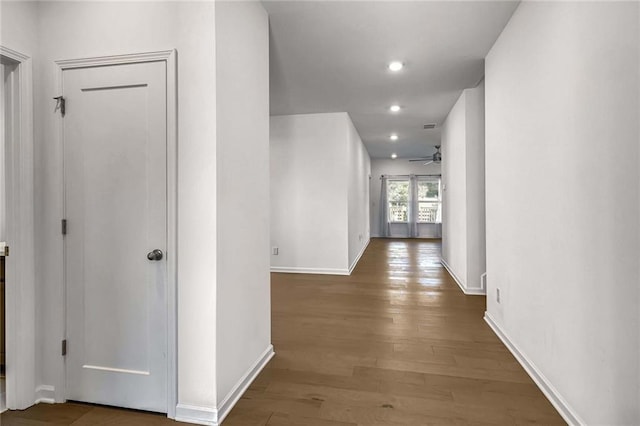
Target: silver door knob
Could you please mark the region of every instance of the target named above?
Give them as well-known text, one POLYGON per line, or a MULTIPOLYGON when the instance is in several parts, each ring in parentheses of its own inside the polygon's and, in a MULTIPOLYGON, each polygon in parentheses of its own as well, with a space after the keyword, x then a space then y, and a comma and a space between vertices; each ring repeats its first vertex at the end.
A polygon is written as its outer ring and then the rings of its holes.
POLYGON ((154 250, 148 253, 147 255, 147 259, 151 261, 158 261, 162 259, 163 258, 163 254, 162 250, 158 249, 154 249, 154 250))

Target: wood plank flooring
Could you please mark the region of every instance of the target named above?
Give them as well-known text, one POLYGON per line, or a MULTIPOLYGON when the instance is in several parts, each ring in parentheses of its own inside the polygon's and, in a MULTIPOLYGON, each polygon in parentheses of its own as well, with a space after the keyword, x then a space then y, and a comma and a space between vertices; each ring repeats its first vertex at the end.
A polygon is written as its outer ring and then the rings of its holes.
MULTIPOLYGON (((517 362, 484 322, 485 298, 480 296, 465 296, 439 262, 441 245, 439 240, 393 240, 373 239, 353 274, 349 277, 293 274, 272 274, 272 337, 276 355, 223 422, 225 426, 334 426, 473 425, 566 424, 517 362)), ((158 415, 82 404, 63 404, 54 406, 39 405, 23 412, 4 413, 1 417, 2 425, 79 425, 102 424, 125 425, 159 425, 173 423, 158 415)))

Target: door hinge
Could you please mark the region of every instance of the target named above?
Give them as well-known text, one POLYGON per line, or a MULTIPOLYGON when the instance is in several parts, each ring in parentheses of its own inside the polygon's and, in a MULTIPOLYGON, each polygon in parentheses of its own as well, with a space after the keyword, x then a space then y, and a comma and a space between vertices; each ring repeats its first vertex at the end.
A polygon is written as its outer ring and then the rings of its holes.
POLYGON ((61 354, 62 356, 66 356, 67 354, 67 341, 65 338, 61 343, 61 354))
POLYGON ((0 243, 0 257, 8 257, 9 255, 9 246, 4 243, 0 243))
POLYGON ((57 101, 57 103, 55 107, 55 110, 59 109, 61 113, 61 116, 64 117, 66 112, 66 101, 64 97, 62 96, 59 96, 52 98, 57 101))
POLYGON ((62 219, 61 222, 61 229, 62 235, 66 235, 67 233, 67 221, 66 219, 62 219))

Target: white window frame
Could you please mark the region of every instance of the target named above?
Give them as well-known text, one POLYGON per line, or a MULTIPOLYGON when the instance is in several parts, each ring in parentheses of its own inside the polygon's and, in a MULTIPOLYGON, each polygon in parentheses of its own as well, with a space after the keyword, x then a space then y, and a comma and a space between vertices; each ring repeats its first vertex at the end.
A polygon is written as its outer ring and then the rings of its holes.
POLYGON ((407 220, 403 221, 395 221, 391 220, 392 216, 390 210, 392 200, 390 199, 389 194, 389 184, 393 182, 406 182, 409 188, 408 190, 411 191, 411 182, 409 178, 390 178, 387 182, 387 207, 386 205, 387 211, 387 217, 389 218, 388 222, 391 224, 407 224, 409 215, 409 196, 406 203, 407 213, 407 220))
POLYGON ((419 216, 419 210, 420 202, 427 203, 438 204, 438 210, 441 218, 442 212, 442 177, 418 177, 416 181, 417 185, 419 186, 421 182, 429 182, 438 181, 438 196, 437 200, 420 200, 419 195, 419 191, 417 191, 418 195, 418 200, 416 200, 416 204, 418 209, 418 215, 417 224, 438 224, 442 223, 442 220, 433 222, 420 221, 419 216))

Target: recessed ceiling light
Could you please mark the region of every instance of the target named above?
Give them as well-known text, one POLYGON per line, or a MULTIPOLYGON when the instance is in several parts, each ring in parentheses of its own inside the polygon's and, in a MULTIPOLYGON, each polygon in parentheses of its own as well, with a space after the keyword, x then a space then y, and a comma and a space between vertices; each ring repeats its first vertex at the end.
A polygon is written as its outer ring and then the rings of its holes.
POLYGON ((397 158, 397 154, 396 153, 392 153, 391 156, 392 159, 396 159, 397 158))
POLYGON ((398 135, 396 134, 391 134, 390 136, 390 140, 394 141, 398 140, 398 135))
POLYGON ((394 61, 390 63, 389 64, 388 66, 389 70, 396 72, 399 71, 403 68, 403 63, 398 61, 394 61))
POLYGON ((399 112, 401 108, 399 105, 391 105, 393 106, 389 106, 391 107, 389 108, 391 112, 399 112))

